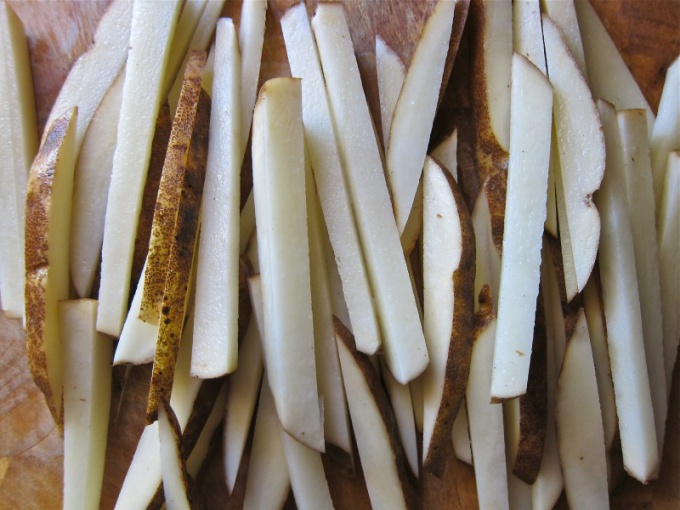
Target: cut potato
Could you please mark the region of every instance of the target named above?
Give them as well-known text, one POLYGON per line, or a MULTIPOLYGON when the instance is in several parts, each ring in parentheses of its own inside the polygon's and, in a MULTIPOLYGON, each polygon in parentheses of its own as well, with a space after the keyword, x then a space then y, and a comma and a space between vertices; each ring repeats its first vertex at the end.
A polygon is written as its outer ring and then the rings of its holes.
POLYGON ((608 483, 605 440, 597 390, 597 380, 585 314, 581 311, 575 329, 567 345, 557 387, 555 417, 562 469, 567 500, 571 508, 608 509, 609 505, 608 483))
POLYGON ((30 167, 38 148, 38 135, 36 127, 36 115, 28 46, 22 23, 9 5, 4 1, 0 7, 0 84, 0 144, 4 149, 0 164, 0 233, 0 292, 2 300, 2 309, 8 317, 19 318, 25 316, 25 237, 24 226, 26 186, 30 167))
POLYGON ((377 75, 380 104, 383 148, 385 153, 387 153, 392 119, 395 109, 406 75, 406 69, 403 62, 394 50, 377 34, 375 47, 376 59, 376 71, 377 75))
POLYGON ((541 18, 541 9, 539 0, 517 0, 513 2, 513 48, 515 52, 525 57, 545 75, 547 72, 547 68, 545 56, 541 18))
POLYGON ((423 219, 423 262, 424 330, 431 362, 423 374, 424 413, 423 436, 423 467, 440 477, 451 449, 450 437, 454 419, 464 398, 470 366, 474 313, 475 240, 470 216, 461 193, 452 177, 431 158, 426 158, 423 179, 424 210, 423 219))
POLYGON ((158 324, 166 281, 169 276, 168 260, 175 240, 173 234, 178 227, 179 210, 182 202, 185 180, 190 172, 206 172, 207 140, 198 140, 201 130, 207 137, 210 114, 204 111, 199 111, 199 99, 202 93, 201 80, 206 57, 205 52, 192 52, 186 67, 180 100, 171 132, 154 210, 139 318, 150 324, 158 324))
POLYGON ((169 403, 163 401, 159 407, 159 418, 158 423, 160 463, 166 509, 171 510, 187 510, 191 508, 188 495, 188 482, 186 468, 186 460, 182 455, 181 438, 182 432, 176 416, 169 403))
MULTIPOLYGON (((245 494, 243 504, 243 510, 257 510, 269 508, 282 508, 286 500, 290 487, 290 479, 282 439, 282 430, 277 414, 274 399, 267 382, 266 373, 262 380, 262 385, 255 424, 245 487, 245 494)), ((257 122, 255 112, 254 126, 257 122)))
MULTIPOLYGON (((75 153, 78 154, 90 122, 104 97, 126 63, 131 44, 131 24, 134 12, 133 3, 126 0, 115 0, 111 5, 99 22, 91 48, 75 62, 61 88, 46 123, 47 127, 66 111, 77 105, 79 119, 76 129, 75 153)), ((44 132, 42 143, 44 143, 47 131, 44 132)), ((157 17, 154 21, 160 23, 161 19, 157 17)))
POLYGON ((348 187, 343 176, 340 156, 333 127, 322 71, 305 5, 301 3, 287 11, 281 22, 287 52, 293 74, 302 79, 303 120, 307 150, 313 171, 320 203, 340 276, 353 330, 360 350, 368 354, 374 354, 380 346, 381 338, 367 270, 367 262, 362 254, 359 234, 353 213, 348 187))
MULTIPOLYGON (((174 182, 181 191, 176 216, 176 224, 172 230, 164 232, 165 242, 172 241, 167 260, 167 274, 160 308, 159 327, 147 408, 147 423, 155 420, 158 406, 161 401, 170 399, 177 357, 193 280, 192 267, 199 226, 200 209, 204 184, 208 139, 208 128, 211 106, 209 96, 199 87, 199 95, 196 108, 197 121, 191 138, 190 159, 186 164, 186 170, 182 179, 174 182)), ((184 117, 176 115, 176 122, 184 117)))
POLYGON ((130 275, 135 238, 153 137, 153 130, 160 108, 162 79, 181 2, 156 2, 145 0, 134 2, 129 54, 127 62, 117 139, 107 203, 102 254, 97 330, 118 337, 122 328, 128 303, 130 275))
POLYGON ((589 0, 574 0, 574 4, 583 46, 589 83, 594 97, 606 100, 614 104, 617 109, 641 108, 646 110, 649 133, 651 136, 654 123, 654 114, 630 70, 589 0))
POLYGON ((631 476, 645 483, 658 476, 659 460, 655 419, 646 360, 632 235, 626 197, 621 142, 613 106, 600 100, 598 104, 603 121, 607 143, 607 169, 602 187, 596 198, 603 217, 603 233, 600 245, 599 267, 602 284, 604 309, 606 319, 610 362, 614 385, 624 467, 631 476))
POLYGON ((58 309, 58 302, 69 298, 69 237, 74 168, 75 164, 75 130, 77 119, 77 109, 73 108, 57 118, 49 127, 43 143, 30 169, 26 194, 25 253, 26 280, 25 285, 26 323, 26 346, 30 371, 36 384, 44 394, 50 412, 60 429, 63 423, 62 403, 62 343, 58 309))
POLYGON ((278 78, 267 82, 261 90, 254 116, 253 127, 253 189, 257 222, 258 254, 264 305, 263 348, 269 381, 282 428, 301 442, 319 451, 324 451, 323 419, 317 387, 312 311, 307 213, 306 202, 298 196, 305 191, 305 156, 302 117, 302 95, 300 79, 278 78))
POLYGON ((605 165, 605 148, 601 122, 589 89, 557 26, 550 18, 543 15, 544 38, 549 78, 554 90, 553 111, 559 162, 556 185, 558 204, 558 217, 564 264, 567 301, 571 301, 577 293, 582 291, 591 273, 598 250, 600 235, 600 220, 598 211, 592 201, 593 194, 599 187, 603 177, 605 165))
MULTIPOLYGON (((653 177, 653 182, 657 219, 659 218, 661 205, 665 182, 665 174, 668 157, 670 152, 680 149, 680 100, 678 92, 680 88, 680 57, 678 57, 667 71, 658 110, 658 118, 654 121, 650 140, 653 177)), ((650 130, 652 125, 647 125, 650 130)))
POLYGON ((469 422, 466 403, 463 402, 455 419, 452 430, 452 441, 454 453, 459 460, 464 462, 469 465, 473 465, 470 434, 469 429, 469 422))
POLYGON ((125 73, 124 68, 111 86, 99 105, 85 134, 78 156, 75 173, 71 230, 70 268, 72 280, 77 293, 82 298, 88 298, 92 293, 92 289, 101 254, 107 198, 111 175, 112 163, 117 140, 117 132, 125 73))
POLYGON ((238 285, 239 257, 241 136, 240 107, 240 58, 235 29, 230 19, 218 20, 216 32, 216 61, 210 123, 210 140, 207 161, 204 192, 201 210, 201 231, 197 261, 196 303, 195 308, 196 317, 192 358, 192 375, 201 378, 215 378, 232 372, 237 368, 238 356, 238 285))
POLYGON ((439 162, 452 176, 455 181, 458 181, 458 166, 457 161, 458 139, 458 133, 456 129, 449 135, 436 147, 430 152, 430 156, 439 162))
POLYGON ((658 241, 654 211, 655 207, 649 144, 645 114, 645 110, 623 110, 616 113, 620 131, 627 202, 633 243, 645 348, 645 356, 657 428, 657 439, 660 457, 663 451, 667 412, 667 394, 664 358, 662 304, 659 271, 658 241))
POLYGON ((312 22, 325 78, 341 156, 349 188, 373 294, 377 307, 380 328, 383 335, 385 359, 392 373, 400 383, 405 384, 423 372, 429 361, 425 341, 400 242, 399 234, 393 215, 374 128, 364 93, 343 7, 338 4, 320 4, 312 22))
POLYGON ((537 68, 521 55, 515 54, 513 58, 512 81, 510 150, 500 279, 496 341, 491 389, 491 398, 501 400, 522 395, 526 391, 530 363, 536 311, 536 300, 539 288, 542 237, 547 208, 547 194, 552 118, 552 92, 549 82, 537 68))
POLYGON ((208 2, 208 0, 185 0, 185 1, 174 32, 168 60, 163 80, 162 96, 166 96, 174 82, 178 72, 181 77, 184 68, 180 69, 181 64, 186 65, 187 59, 182 60, 188 52, 190 42, 208 2))
POLYGON ((97 302, 93 300, 61 301, 59 307, 63 346, 64 424, 64 508, 95 508, 99 506, 103 481, 111 392, 111 371, 112 343, 96 331, 96 316, 97 302))
POLYGON ((366 355, 357 351, 350 333, 337 318, 334 322, 343 377, 354 433, 371 504, 376 508, 405 509, 415 505, 415 487, 413 478, 409 471, 403 449, 399 441, 395 419, 388 400, 373 364, 366 355))
POLYGON ((400 235, 403 233, 412 208, 423 168, 433 122, 437 107, 453 24, 456 1, 442 1, 437 3, 432 13, 424 25, 404 81, 394 110, 386 152, 386 168, 395 216, 400 235))
POLYGON ((680 308, 680 266, 677 262, 677 257, 680 252, 680 152, 676 151, 669 154, 668 165, 666 173, 658 223, 659 259, 660 276, 662 299, 664 356, 667 387, 669 398, 672 385, 673 370, 678 354, 678 346, 680 342, 680 317, 677 312, 680 308))
POLYGON ((582 75, 587 79, 588 77, 582 41, 574 3, 574 0, 541 0, 544 12, 555 24, 561 32, 570 54, 572 55, 577 64, 582 75))

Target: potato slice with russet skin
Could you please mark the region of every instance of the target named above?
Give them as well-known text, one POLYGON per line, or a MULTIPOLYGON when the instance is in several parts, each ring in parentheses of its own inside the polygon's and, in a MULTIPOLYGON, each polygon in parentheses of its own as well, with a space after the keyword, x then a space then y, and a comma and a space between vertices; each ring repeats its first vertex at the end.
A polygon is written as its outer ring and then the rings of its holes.
POLYGON ((375 368, 369 357, 357 351, 351 332, 335 317, 334 325, 346 394, 359 454, 370 499, 374 507, 395 509, 416 507, 415 481, 411 473, 399 437, 396 422, 386 394, 375 368))
POLYGON ((36 384, 44 394, 51 413, 60 429, 63 425, 62 406, 62 354, 57 302, 69 298, 69 282, 68 259, 71 203, 75 157, 75 132, 77 109, 73 108, 57 118, 48 128, 42 145, 30 169, 26 198, 25 255, 26 278, 25 287, 27 351, 31 373, 36 384))
POLYGON ((438 476, 442 474, 451 446, 451 429, 465 394, 471 360, 474 310, 473 300, 475 269, 475 239, 470 215, 465 204, 463 196, 453 178, 431 158, 426 158, 423 180, 424 207, 423 222, 424 330, 430 356, 430 364, 423 374, 424 408, 423 453, 423 467, 438 476))
MULTIPOLYGON (((173 230, 165 231, 165 242, 172 241, 167 261, 167 276, 160 311, 159 328, 147 409, 147 422, 155 420, 158 405, 161 400, 170 398, 178 350, 183 328, 189 294, 192 266, 199 227, 200 208, 204 183, 208 141, 208 130, 210 115, 210 98, 199 86, 199 94, 196 108, 197 118, 190 141, 191 147, 191 155, 182 179, 175 182, 181 191, 178 202, 176 225, 173 230)), ((182 116, 177 114, 174 122, 181 122, 182 116)))
POLYGON ((207 155, 206 146, 195 146, 194 130, 199 123, 207 119, 199 119, 199 98, 201 94, 201 80, 206 58, 205 52, 192 52, 187 64, 180 99, 170 135, 155 207, 148 252, 140 313, 140 318, 151 324, 159 323, 160 307, 163 298, 166 280, 169 274, 168 261, 173 242, 172 233, 176 230, 185 174, 191 168, 201 167, 205 170, 207 155))
POLYGON ((159 453, 163 487, 165 498, 165 504, 168 510, 189 510, 191 506, 188 491, 188 478, 186 468, 186 460, 182 453, 182 432, 176 416, 169 403, 165 400, 160 403, 158 414, 158 425, 160 452, 159 453))

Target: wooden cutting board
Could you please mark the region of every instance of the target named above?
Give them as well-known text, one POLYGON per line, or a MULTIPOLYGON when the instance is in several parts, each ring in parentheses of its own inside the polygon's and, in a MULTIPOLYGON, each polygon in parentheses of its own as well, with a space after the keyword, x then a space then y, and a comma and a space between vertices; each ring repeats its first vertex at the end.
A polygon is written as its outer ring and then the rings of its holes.
MULTIPOLYGON (((40 394, 28 375, 23 334, 20 323, 0 315, 0 509, 61 509, 62 444, 40 394)), ((60 87, 73 62, 88 46, 97 23, 111 0, 51 1, 9 0, 25 24, 30 46, 40 131, 60 87)), ((592 0, 594 5, 654 110, 657 108, 666 69, 680 51, 680 3, 676 0, 592 0)), ((353 39, 374 112, 375 96, 373 42, 375 27, 408 59, 424 18, 431 8, 424 2, 400 0, 345 0, 350 19, 353 39), (391 30, 384 34, 387 20, 391 20, 391 30)), ((143 412, 150 370, 147 366, 132 369, 123 393, 124 369, 116 369, 102 508, 112 508, 143 425, 143 412)), ((613 493, 612 508, 680 509, 680 375, 676 369, 669 413, 665 457, 661 479, 645 487, 629 478, 613 493)), ((472 469, 451 458, 442 480, 426 478, 426 508, 476 508, 476 491, 472 469)), ((289 73, 278 18, 292 0, 270 0, 261 79, 289 73)), ((336 508, 368 508, 368 499, 362 482, 331 474, 330 481, 336 508)), ((221 476, 218 452, 209 459, 207 474, 198 482, 211 508, 229 507, 221 476)), ((227 0, 224 13, 238 19, 239 1, 227 0)))

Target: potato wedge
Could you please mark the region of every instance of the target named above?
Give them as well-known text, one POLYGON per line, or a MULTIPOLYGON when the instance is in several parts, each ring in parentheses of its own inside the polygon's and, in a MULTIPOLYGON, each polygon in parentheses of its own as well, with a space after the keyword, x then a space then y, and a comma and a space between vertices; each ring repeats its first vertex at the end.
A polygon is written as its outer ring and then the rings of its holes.
POLYGON ((51 124, 30 170, 26 198, 25 262, 26 272, 25 294, 26 310, 26 337, 29 365, 34 381, 44 394, 51 413, 60 428, 63 423, 62 408, 62 351, 58 309, 58 302, 69 298, 69 282, 68 259, 71 203, 75 157, 75 132, 77 109, 73 107, 51 124))

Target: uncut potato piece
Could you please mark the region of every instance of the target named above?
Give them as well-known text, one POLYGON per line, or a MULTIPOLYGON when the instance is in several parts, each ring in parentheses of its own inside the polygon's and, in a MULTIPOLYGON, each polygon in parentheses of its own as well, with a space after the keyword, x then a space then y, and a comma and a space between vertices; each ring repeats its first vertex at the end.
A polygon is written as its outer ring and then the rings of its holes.
MULTIPOLYGON (((160 310, 159 327, 147 408, 147 422, 154 421, 158 405, 163 400, 169 400, 180 340, 184 325, 192 277, 192 269, 199 225, 200 208, 205 176, 205 163, 208 147, 208 130, 210 115, 210 98, 199 86, 199 97, 197 103, 197 119, 193 129, 189 159, 183 178, 175 183, 181 190, 181 196, 177 197, 179 203, 176 224, 172 230, 164 232, 165 242, 172 241, 167 261, 167 275, 160 310)), ((175 122, 183 117, 176 115, 175 122)))
POLYGON ((599 264, 607 329, 610 364, 614 385, 624 467, 631 476, 645 483, 658 476, 659 460, 655 420, 646 361, 632 236, 626 197, 621 144, 615 112, 611 105, 601 100, 598 103, 607 141, 607 169, 603 185, 596 198, 603 220, 603 233, 600 245, 599 264))
POLYGON ((62 355, 58 308, 58 302, 69 298, 69 282, 68 259, 71 201, 75 160, 75 129, 78 109, 72 108, 58 118, 49 126, 43 143, 30 169, 26 196, 25 257, 26 276, 25 291, 26 315, 26 343, 30 371, 36 384, 43 393, 51 413, 60 428, 63 424, 62 407, 62 355))
POLYGON ((424 330, 431 361, 423 376, 424 409, 423 452, 423 467, 441 477, 450 450, 452 425, 465 394, 470 365, 474 311, 475 240, 471 219, 462 194, 452 177, 431 158, 426 158, 423 179, 424 211, 423 224, 424 330))
POLYGON ((360 239, 352 209, 350 191, 344 178, 340 155, 332 122, 323 74, 305 5, 301 3, 287 11, 281 20, 281 24, 292 73, 302 79, 303 120, 307 150, 313 171, 323 215, 342 283, 342 287, 358 347, 363 353, 374 354, 380 346, 381 340, 377 317, 369 280, 367 261, 362 254, 360 239))
POLYGON ((558 204, 558 216, 564 263, 565 280, 567 292, 567 301, 571 301, 578 292, 582 291, 591 273, 598 250, 600 235, 600 217, 591 196, 598 189, 603 178, 605 165, 605 148, 600 119, 589 89, 559 30, 549 17, 543 15, 544 38, 549 78, 553 87, 554 123, 559 160, 556 184, 558 204))
POLYGON ((115 0, 111 5, 99 22, 91 48, 76 61, 62 86, 46 123, 47 127, 59 116, 72 107, 77 106, 79 119, 76 129, 76 139, 75 150, 78 154, 90 122, 105 95, 125 64, 129 52, 131 32, 131 22, 133 15, 133 3, 126 0, 115 0))
POLYGON ((216 32, 216 58, 215 75, 212 90, 212 104, 210 124, 210 139, 206 170, 206 179, 201 212, 201 232, 197 257, 196 314, 192 362, 192 374, 197 377, 210 378, 221 376, 235 371, 238 361, 238 286, 233 284, 238 280, 239 262, 239 216, 241 151, 240 114, 240 58, 234 26, 229 18, 218 21, 216 32))
POLYGON ((128 56, 119 123, 108 197, 102 250, 101 273, 97 327, 99 331, 116 337, 120 335, 128 305, 129 282, 135 239, 153 138, 153 131, 162 100, 161 95, 162 78, 181 2, 177 1, 157 2, 142 0, 133 3, 133 18, 129 44, 131 48, 128 56))
POLYGON ((387 174, 397 226, 401 235, 405 228, 414 200, 422 172, 437 105, 452 29, 456 2, 450 1, 438 2, 424 26, 411 61, 394 110, 386 152, 386 160, 387 174))
POLYGON ((503 246, 502 253, 495 349, 491 391, 491 398, 499 400, 516 397, 526 392, 534 333, 534 323, 539 286, 542 236, 547 212, 547 196, 552 124, 552 90, 548 81, 538 68, 516 53, 513 57, 512 71, 510 153, 508 167, 503 246))
POLYGON ((0 292, 2 300, 2 308, 6 316, 16 318, 25 316, 25 243, 24 226, 26 186, 29 170, 38 148, 35 105, 27 41, 21 21, 5 1, 0 6, 0 99, 0 146, 5 148, 0 164, 0 230, 0 292))
POLYGON ((96 317, 97 301, 89 300, 61 301, 59 307, 64 359, 64 477, 63 508, 95 508, 99 505, 103 480, 111 395, 111 369, 112 346, 110 340, 96 332, 96 317))
POLYGON ((374 508, 396 509, 413 507, 416 500, 415 486, 400 442, 394 416, 376 370, 368 357, 356 350, 352 336, 348 329, 336 318, 334 323, 345 388, 356 441, 370 500, 374 508))
POLYGON ((201 94, 201 80, 206 58, 205 52, 192 52, 186 68, 180 99, 172 127, 155 206, 148 252, 139 318, 150 324, 158 324, 166 281, 169 275, 168 260, 174 242, 173 233, 177 227, 185 177, 190 172, 205 171, 207 152, 207 140, 201 140, 202 144, 198 144, 198 137, 194 134, 197 127, 207 133, 209 114, 199 111, 199 98, 201 94))
POLYGON ((337 4, 320 4, 312 21, 324 73, 341 156, 353 203, 355 215, 374 298, 376 302, 386 361, 396 380, 403 384, 412 380, 425 370, 429 360, 417 308, 400 242, 399 234, 393 215, 374 128, 366 101, 343 7, 337 4))
POLYGON ((608 509, 609 505, 605 440, 597 390, 597 380, 585 314, 581 311, 574 331, 567 344, 557 387, 555 416, 558 441, 566 495, 571 508, 608 509))
POLYGON ((302 119, 302 94, 300 80, 293 78, 277 78, 266 82, 260 92, 253 120, 253 189, 257 224, 258 254, 264 305, 263 347, 269 380, 281 425, 290 434, 304 444, 322 452, 325 448, 322 416, 317 385, 312 310, 306 200, 303 195, 305 188, 305 155, 302 119))

